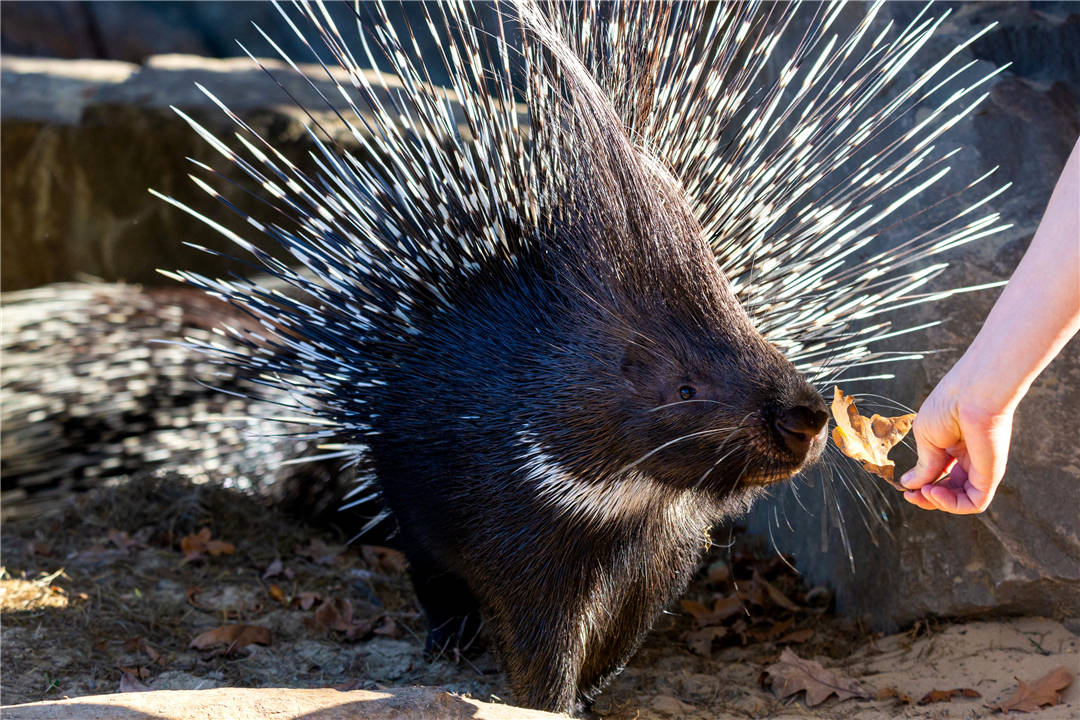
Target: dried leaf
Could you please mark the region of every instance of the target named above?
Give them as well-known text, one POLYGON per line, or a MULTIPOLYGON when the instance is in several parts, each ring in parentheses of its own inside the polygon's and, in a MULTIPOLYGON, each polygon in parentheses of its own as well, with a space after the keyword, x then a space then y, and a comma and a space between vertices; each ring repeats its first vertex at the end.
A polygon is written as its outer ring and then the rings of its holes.
POLYGON ((886 418, 875 413, 871 418, 862 417, 856 409, 853 398, 845 395, 838 387, 834 387, 834 397, 831 408, 836 425, 832 433, 832 440, 844 454, 860 462, 866 470, 882 478, 895 488, 903 490, 902 486, 893 480, 895 463, 888 458, 888 453, 911 429, 916 414, 886 418))
POLYGON ((386 574, 403 574, 407 568, 407 562, 403 553, 393 549, 380 546, 365 545, 360 548, 362 556, 370 567, 386 574))
POLYGON ((705 657, 710 657, 713 641, 724 638, 727 634, 728 630, 723 627, 711 626, 686 634, 687 647, 695 654, 705 657))
POLYGON ((330 598, 325 601, 315 610, 313 623, 316 629, 337 631, 344 632, 348 638, 353 639, 363 637, 371 633, 374 628, 374 623, 369 620, 353 621, 353 609, 351 604, 347 599, 339 598, 330 598))
POLYGON ((894 698, 903 704, 908 705, 914 703, 913 697, 904 693, 893 687, 888 687, 879 691, 875 697, 879 700, 894 698))
POLYGON ((953 697, 960 696, 975 698, 982 696, 976 691, 969 688, 956 688, 948 690, 932 690, 919 700, 918 704, 923 705, 941 702, 950 702, 953 697))
POLYGON ((741 612, 743 608, 741 600, 736 596, 723 597, 717 596, 711 610, 701 603, 696 601, 684 600, 681 604, 684 610, 694 618, 699 627, 718 625, 728 618, 741 612))
POLYGON ((1066 688, 1072 683, 1073 675, 1064 665, 1053 670, 1046 675, 1034 681, 1030 685, 1018 679, 1018 688, 1014 694, 998 706, 1001 711, 1034 712, 1044 706, 1051 706, 1058 705, 1061 700, 1060 692, 1066 688))
POLYGON ((143 692, 148 691, 151 689, 140 681, 132 671, 128 668, 121 668, 122 674, 119 685, 118 692, 122 693, 135 692, 143 692))
POLYGON ((235 546, 231 543, 218 540, 212 540, 206 544, 207 551, 213 556, 217 556, 225 554, 233 554, 235 551, 235 546))
POLYGON ((801 658, 789 649, 785 648, 781 654, 779 661, 766 669, 772 679, 773 691, 781 699, 788 697, 801 691, 806 691, 806 703, 808 707, 819 705, 834 693, 840 701, 852 698, 868 698, 872 696, 859 683, 836 672, 824 669, 819 663, 801 658))
POLYGON ((235 546, 230 543, 218 540, 212 540, 211 532, 208 527, 204 527, 197 534, 185 536, 181 541, 181 550, 184 555, 184 562, 192 561, 200 558, 207 553, 213 556, 225 554, 232 554, 235 550, 235 546))
POLYGON ((805 642, 809 640, 814 636, 814 630, 805 627, 804 629, 796 630, 782 637, 778 641, 779 644, 796 644, 805 642))
POLYGON ((772 603, 782 608, 794 612, 798 612, 801 608, 793 602, 783 593, 771 583, 766 580, 755 570, 753 579, 763 587, 772 603))
POLYGON ((271 641, 271 637, 269 629, 260 626, 234 624, 217 627, 202 633, 191 641, 190 647, 202 650, 225 645, 224 654, 231 654, 252 644, 269 645, 271 641))
POLYGON ((289 602, 283 590, 277 584, 271 584, 268 588, 268 592, 272 599, 273 599, 280 604, 285 605, 289 602))

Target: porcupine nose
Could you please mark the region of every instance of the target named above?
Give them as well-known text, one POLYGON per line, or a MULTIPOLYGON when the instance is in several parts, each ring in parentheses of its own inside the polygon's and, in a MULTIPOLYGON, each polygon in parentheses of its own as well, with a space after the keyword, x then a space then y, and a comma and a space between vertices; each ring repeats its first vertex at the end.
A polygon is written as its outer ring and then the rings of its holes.
POLYGON ((798 457, 804 457, 809 451, 814 440, 826 425, 828 418, 827 412, 822 407, 818 408, 802 405, 787 408, 779 413, 774 422, 774 426, 788 449, 798 457))

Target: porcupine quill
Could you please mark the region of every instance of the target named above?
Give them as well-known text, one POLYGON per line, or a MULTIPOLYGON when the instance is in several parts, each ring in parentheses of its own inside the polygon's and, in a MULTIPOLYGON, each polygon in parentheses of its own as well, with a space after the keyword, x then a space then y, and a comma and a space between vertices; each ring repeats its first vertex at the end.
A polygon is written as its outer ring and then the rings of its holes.
MULTIPOLYGON (((1009 184, 976 200, 947 222, 921 230, 908 241, 852 262, 887 222, 897 222, 907 200, 932 189, 950 169, 945 163, 957 151, 940 149, 941 135, 976 108, 986 96, 971 97, 1004 67, 944 96, 943 89, 971 65, 951 70, 949 60, 994 26, 982 29, 881 104, 879 98, 950 13, 931 18, 927 7, 891 38, 892 22, 873 35, 878 1, 846 37, 829 33, 842 11, 842 4, 817 5, 794 54, 784 62, 774 82, 758 89, 778 40, 807 9, 795 3, 776 10, 757 3, 722 5, 713 12, 693 4, 666 6, 638 2, 601 11, 594 5, 546 5, 550 27, 591 72, 634 140, 681 180, 721 266, 760 331, 822 390, 833 384, 892 378, 886 371, 859 377, 837 373, 884 363, 921 359, 926 351, 882 353, 872 351, 872 343, 925 329, 932 323, 894 329, 886 313, 997 284, 919 292, 947 268, 945 260, 926 266, 925 260, 1004 229, 997 212, 972 217, 1009 184), (932 99, 939 103, 932 113, 868 157, 865 144, 890 131, 897 118, 932 99)), ((399 38, 383 6, 376 6, 374 28, 359 31, 360 50, 373 68, 384 58, 407 88, 392 107, 378 98, 391 95, 390 87, 362 72, 347 42, 320 7, 295 6, 349 77, 355 120, 342 119, 359 145, 380 160, 371 171, 335 146, 314 120, 308 128, 319 154, 312 157, 327 179, 324 188, 258 139, 243 143, 264 168, 241 160, 216 139, 211 144, 263 186, 317 238, 323 206, 348 214, 350 194, 338 174, 360 185, 393 187, 389 180, 401 172, 400 188, 424 189, 430 161, 445 171, 451 157, 487 191, 480 218, 491 218, 490 246, 466 251, 514 255, 501 236, 504 212, 532 213, 542 190, 521 194, 530 185, 512 160, 526 156, 510 69, 517 59, 502 33, 495 42, 475 30, 472 5, 434 10, 426 25, 442 56, 420 60, 417 46, 399 38), (448 100, 428 84, 426 67, 441 59, 470 131, 463 137, 448 100), (275 180, 285 186, 292 176, 295 195, 279 195, 275 180), (423 154, 395 153, 407 140, 423 154), (474 147, 483 162, 470 163, 474 147), (506 174, 484 175, 500 166, 506 174)), ((816 483, 830 512, 828 525, 844 529, 836 498, 837 480, 864 503, 869 518, 881 516, 872 482, 858 487, 849 475, 861 472, 841 461, 828 463, 834 482, 816 483)), ((557 117, 559 107, 535 92, 529 104, 530 117, 557 117)), ((448 172, 440 179, 460 182, 439 189, 460 202, 474 192, 471 185, 448 172)), ((434 227, 420 233, 434 249, 463 240, 434 227)), ((209 283, 225 297, 244 297, 245 288, 209 283)), ((355 233, 381 234, 354 213, 355 233)), ((293 235, 285 242, 303 256, 304 237, 293 235)), ((309 43, 301 26, 285 18, 297 37, 309 43)), ((326 255, 342 264, 352 260, 346 251, 326 255)), ((985 182, 989 173, 969 183, 970 189, 985 182)), ((404 217, 402 227, 413 227, 417 218, 404 217)), ((850 559, 851 552, 846 533, 841 538, 850 559)))

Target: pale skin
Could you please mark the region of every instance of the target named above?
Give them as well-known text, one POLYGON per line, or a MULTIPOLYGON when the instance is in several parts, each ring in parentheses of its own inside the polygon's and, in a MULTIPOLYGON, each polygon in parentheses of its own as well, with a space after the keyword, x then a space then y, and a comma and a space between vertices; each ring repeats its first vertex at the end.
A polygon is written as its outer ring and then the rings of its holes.
POLYGON ((922 404, 912 428, 918 450, 918 464, 901 478, 905 499, 921 508, 959 514, 982 513, 990 504, 1005 472, 1015 409, 1036 378, 1080 328, 1080 140, 1070 154, 1030 246, 968 349, 922 404))

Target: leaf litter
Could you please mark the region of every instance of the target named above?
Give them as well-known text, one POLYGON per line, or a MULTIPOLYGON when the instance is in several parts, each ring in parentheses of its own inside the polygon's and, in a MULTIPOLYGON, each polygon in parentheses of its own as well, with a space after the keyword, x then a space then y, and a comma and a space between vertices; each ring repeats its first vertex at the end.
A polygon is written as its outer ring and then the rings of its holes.
MULTIPOLYGON (((399 552, 392 549, 346 544, 347 534, 307 528, 256 499, 227 490, 148 479, 74 498, 51 515, 4 521, 0 589, 5 670, 2 687, 4 703, 148 688, 334 686, 365 688, 437 684, 487 701, 493 695, 509 700, 506 684, 490 651, 480 643, 475 654, 446 653, 430 663, 423 654, 425 628, 399 552), (233 553, 205 554, 196 562, 176 562, 181 539, 209 528, 205 544, 224 537, 237 544, 233 553), (323 604, 334 610, 321 627, 314 618, 323 604), (252 633, 269 632, 270 645, 248 642, 252 633), (325 562, 295 560, 299 547, 325 562), (98 543, 111 549, 93 556, 80 555, 98 543), (35 554, 33 544, 48 542, 52 555, 35 554), (188 646, 206 632, 205 650, 188 646), (228 626, 263 628, 256 630, 222 630, 228 626)), ((986 698, 1007 698, 1016 689, 1015 674, 1035 688, 1055 657, 1076 659, 1075 637, 1051 621, 1011 620, 998 624, 936 625, 934 635, 878 637, 856 621, 832 616, 828 590, 809 586, 769 549, 738 541, 733 547, 717 547, 685 595, 686 603, 663 615, 639 652, 592 706, 593 716, 607 720, 666 718, 764 717, 790 714, 796 706, 800 717, 850 720, 892 711, 901 698, 839 700, 835 691, 820 704, 807 708, 804 689, 779 700, 773 685, 761 686, 785 650, 865 687, 891 687, 906 698, 922 698, 937 688, 975 688, 986 698), (958 632, 981 627, 1008 629, 1015 626, 1039 633, 1041 645, 1056 656, 1040 654, 1017 632, 1013 655, 1001 655, 1001 633, 973 652, 990 656, 992 670, 973 670, 933 679, 927 657, 948 670, 960 666, 939 653, 968 646, 958 632)), ((933 706, 938 718, 959 718, 987 712, 981 700, 959 695, 933 706)), ((1042 718, 1070 717, 1070 708, 1043 705, 1042 718)))

